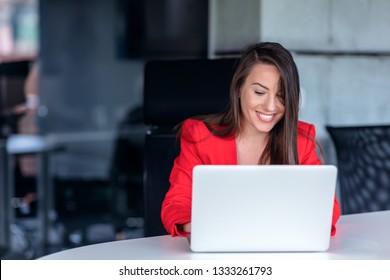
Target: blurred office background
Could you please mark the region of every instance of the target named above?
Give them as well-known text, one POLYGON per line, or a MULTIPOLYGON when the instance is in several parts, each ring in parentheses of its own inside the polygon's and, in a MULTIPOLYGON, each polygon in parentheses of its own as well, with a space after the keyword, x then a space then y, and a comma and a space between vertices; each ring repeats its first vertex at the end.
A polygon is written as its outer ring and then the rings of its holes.
MULTIPOLYGON (((78 1, 60 0, 0 0, 0 64, 21 59, 39 63, 39 102, 36 120, 39 135, 43 135, 63 148, 50 154, 50 173, 53 179, 55 212, 49 234, 50 252, 93 243, 143 236, 143 143, 145 132, 142 110, 144 66, 148 61, 158 59, 210 58, 237 57, 241 49, 250 43, 261 41, 277 41, 292 51, 300 72, 303 98, 300 119, 316 125, 318 138, 324 148, 326 163, 336 164, 334 149, 324 125, 390 124, 390 0, 244 0, 82 0, 78 1)), ((22 211, 18 205, 8 211, 15 211, 18 228, 13 230, 11 236, 14 258, 39 258, 27 237, 29 229, 33 228, 37 202, 32 202, 27 211, 22 211)), ((34 175, 16 174, 15 188, 19 197, 35 187, 34 175)))

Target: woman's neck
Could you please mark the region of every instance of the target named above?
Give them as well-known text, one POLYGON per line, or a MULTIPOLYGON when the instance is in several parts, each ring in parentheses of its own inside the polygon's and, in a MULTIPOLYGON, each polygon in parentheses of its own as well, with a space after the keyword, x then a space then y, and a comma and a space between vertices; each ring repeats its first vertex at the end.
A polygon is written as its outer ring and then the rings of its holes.
POLYGON ((252 131, 245 129, 243 129, 236 138, 237 158, 237 162, 239 165, 252 164, 259 164, 259 160, 264 150, 267 145, 269 137, 269 133, 261 133, 257 131, 252 131))

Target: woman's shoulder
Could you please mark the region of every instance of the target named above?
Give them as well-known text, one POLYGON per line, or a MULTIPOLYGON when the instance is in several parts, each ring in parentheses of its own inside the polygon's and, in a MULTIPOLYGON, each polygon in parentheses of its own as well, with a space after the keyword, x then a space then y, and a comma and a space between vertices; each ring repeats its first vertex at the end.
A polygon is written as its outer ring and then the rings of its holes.
POLYGON ((207 128, 203 121, 201 120, 191 118, 187 118, 189 119, 184 120, 182 124, 182 130, 190 131, 197 130, 202 130, 206 129, 207 131, 207 128))
POLYGON ((181 135, 186 138, 188 137, 194 140, 199 140, 205 136, 211 134, 211 133, 203 121, 201 120, 196 119, 192 118, 189 118, 184 121, 183 121, 181 129, 181 135))
POLYGON ((205 126, 202 120, 191 118, 187 118, 189 119, 184 120, 182 124, 183 127, 190 127, 201 126, 205 126))
POLYGON ((298 121, 298 135, 302 135, 307 137, 307 136, 311 137, 315 137, 315 126, 312 124, 306 122, 300 121, 298 121))

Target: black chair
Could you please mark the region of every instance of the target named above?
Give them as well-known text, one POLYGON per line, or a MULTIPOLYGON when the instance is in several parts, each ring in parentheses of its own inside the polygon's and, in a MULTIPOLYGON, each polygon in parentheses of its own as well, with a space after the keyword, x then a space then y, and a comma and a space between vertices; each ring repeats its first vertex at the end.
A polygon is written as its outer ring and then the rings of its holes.
POLYGON ((368 212, 384 210, 390 210, 390 126, 382 125, 384 126, 369 126, 341 127, 325 126, 335 146, 337 157, 339 176, 338 175, 341 198, 341 206, 342 214, 347 214, 368 212))
POLYGON ((179 60, 151 61, 146 64, 144 76, 144 121, 147 127, 145 140, 144 165, 144 198, 145 236, 153 236, 167 234, 162 224, 160 216, 162 202, 169 187, 169 177, 174 161, 180 150, 174 127, 186 118, 196 115, 221 112, 228 105, 230 83, 233 75, 236 59, 219 59, 215 60, 201 59, 193 59, 191 60, 179 60))

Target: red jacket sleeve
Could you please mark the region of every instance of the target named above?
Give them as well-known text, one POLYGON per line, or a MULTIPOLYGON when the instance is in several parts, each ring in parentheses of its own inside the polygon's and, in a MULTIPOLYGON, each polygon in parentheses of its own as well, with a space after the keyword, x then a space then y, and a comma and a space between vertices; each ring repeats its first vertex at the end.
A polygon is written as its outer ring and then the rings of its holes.
MULTIPOLYGON (((298 150, 300 157, 300 164, 309 165, 317 165, 321 164, 321 162, 317 155, 316 150, 316 144, 314 141, 316 135, 315 128, 313 125, 304 124, 304 126, 301 122, 298 130, 300 135, 298 137, 298 150)), ((333 214, 332 219, 331 234, 333 237, 336 233, 336 224, 340 216, 340 207, 337 199, 335 195, 334 199, 333 214)))
POLYGON ((192 120, 188 120, 183 123, 180 139, 180 144, 181 150, 179 156, 175 159, 172 171, 170 177, 170 187, 163 201, 161 215, 162 222, 166 230, 173 236, 178 235, 183 236, 187 234, 184 232, 179 232, 177 228, 177 224, 184 224, 190 222, 191 218, 192 183, 192 171, 193 167, 199 164, 202 164, 197 149, 196 132, 196 124, 192 120))

